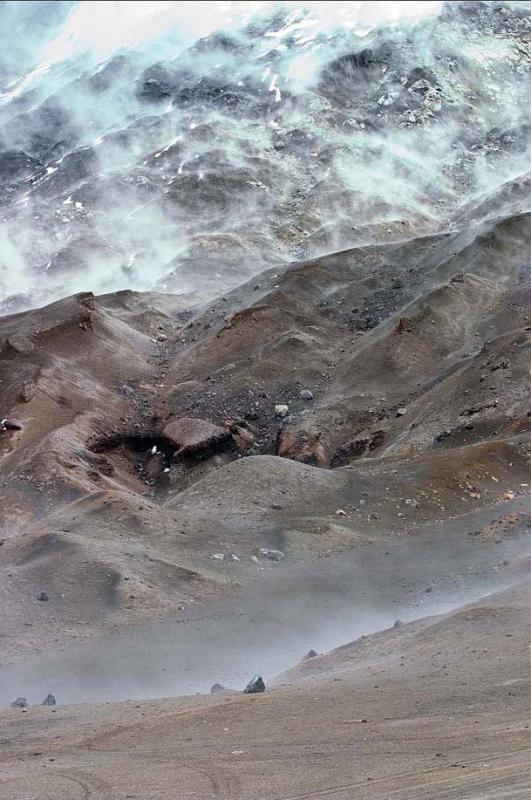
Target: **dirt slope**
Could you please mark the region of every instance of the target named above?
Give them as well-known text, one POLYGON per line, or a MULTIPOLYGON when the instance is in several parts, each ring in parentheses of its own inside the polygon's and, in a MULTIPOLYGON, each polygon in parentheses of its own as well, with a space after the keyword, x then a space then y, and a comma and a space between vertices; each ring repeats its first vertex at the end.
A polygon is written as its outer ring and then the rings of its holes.
POLYGON ((530 234, 528 214, 502 215, 506 186, 492 216, 472 221, 448 233, 389 244, 366 246, 268 271, 204 308, 192 303, 190 297, 121 292, 96 298, 86 292, 37 310, 0 318, 1 460, 2 495, 0 561, 4 657, 9 660, 36 646, 42 648, 181 611, 190 602, 254 580, 260 572, 261 550, 279 543, 287 562, 355 547, 433 522, 492 508, 492 521, 505 516, 504 504, 527 494, 529 481, 529 269, 526 265, 530 234), (164 429, 184 416, 219 426, 218 443, 182 457, 164 429), (211 557, 219 552, 240 558, 233 571, 211 557))

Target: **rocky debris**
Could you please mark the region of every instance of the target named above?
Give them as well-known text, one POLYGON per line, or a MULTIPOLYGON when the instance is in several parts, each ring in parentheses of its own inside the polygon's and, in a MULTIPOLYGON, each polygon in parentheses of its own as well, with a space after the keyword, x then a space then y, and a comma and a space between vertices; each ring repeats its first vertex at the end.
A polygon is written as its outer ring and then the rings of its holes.
POLYGON ((382 428, 374 431, 363 431, 353 438, 338 447, 333 456, 331 463, 332 468, 343 466, 353 459, 358 458, 379 448, 384 444, 386 437, 386 432, 382 428))
POLYGON ((308 389, 302 389, 299 394, 300 399, 305 400, 313 400, 314 396, 312 391, 308 389))
POLYGON ((230 432, 202 419, 183 417, 166 425, 162 432, 163 438, 177 449, 173 458, 192 456, 200 456, 205 457, 226 448, 232 440, 230 432))
POLYGON ((210 694, 214 695, 217 694, 222 694, 227 692, 226 687, 225 687, 219 683, 215 683, 211 686, 210 690, 210 694))
POLYGON ((256 438, 254 434, 245 426, 231 421, 226 423, 227 427, 231 434, 237 447, 241 451, 245 451, 254 445, 256 438))
POLYGON ((56 704, 56 699, 54 695, 50 693, 44 698, 44 699, 41 704, 43 706, 55 706, 56 704))
POLYGON ((283 418, 287 416, 289 412, 289 407, 285 404, 277 404, 274 409, 276 417, 277 416, 283 418))
POLYGON ((260 548, 259 555, 266 559, 278 562, 282 560, 285 555, 282 551, 275 549, 264 548, 260 548))
POLYGON ((40 592, 37 598, 37 600, 42 602, 46 602, 49 600, 49 596, 44 592, 40 592))
POLYGON ((10 704, 10 708, 28 708, 29 704, 26 698, 24 697, 18 697, 10 704))
POLYGON ((329 464, 326 453, 321 441, 321 431, 309 431, 292 427, 285 427, 279 433, 277 439, 277 455, 304 463, 323 468, 327 468, 329 464))
POLYGON ((249 682, 243 691, 243 693, 248 694, 260 693, 265 691, 265 684, 263 679, 261 675, 256 674, 249 682))
POLYGON ((472 416, 481 412, 481 411, 488 410, 494 408, 498 405, 498 401, 496 400, 492 402, 469 407, 461 412, 460 416, 472 416))

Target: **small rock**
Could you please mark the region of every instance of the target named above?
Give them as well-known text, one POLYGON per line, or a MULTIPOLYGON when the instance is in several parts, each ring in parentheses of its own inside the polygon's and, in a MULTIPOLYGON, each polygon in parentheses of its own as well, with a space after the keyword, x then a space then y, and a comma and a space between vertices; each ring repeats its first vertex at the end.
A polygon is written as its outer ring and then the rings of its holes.
POLYGON ((167 341, 167 337, 163 334, 162 333, 157 335, 157 341, 159 342, 163 342, 167 341))
POLYGON ((120 394, 124 395, 125 396, 132 396, 134 393, 134 389, 130 386, 126 384, 125 384, 120 387, 120 394))
POLYGON ((300 391, 299 396, 301 399, 306 400, 313 400, 314 396, 311 390, 305 389, 304 389, 300 391))
POLYGON ((407 409, 405 408, 398 408, 396 411, 396 416, 399 417, 403 416, 407 413, 407 409))
POLYGON ((212 559, 217 560, 223 561, 225 558, 225 554, 223 553, 216 553, 211 556, 212 559))
POLYGON ((283 404, 276 404, 274 410, 276 415, 282 418, 286 417, 289 411, 289 409, 287 405, 283 404))
POLYGON ((226 688, 222 685, 220 683, 217 683, 213 684, 210 690, 210 694, 219 694, 224 693, 226 692, 226 688))
POLYGON ((10 705, 11 708, 25 708, 29 707, 29 703, 25 697, 19 697, 13 701, 10 705))
POLYGON ((257 674, 252 678, 244 689, 244 693, 248 694, 259 693, 264 692, 266 687, 264 682, 262 676, 257 674))
POLYGON ((39 602, 40 601, 45 602, 49 600, 49 596, 44 592, 40 592, 37 598, 39 602))
POLYGON ((310 649, 305 655, 303 660, 306 660, 311 659, 318 656, 318 654, 314 649, 310 649))
POLYGON ((347 514, 343 509, 339 509, 334 513, 338 516, 342 516, 346 517, 347 515, 347 514))
POLYGON ((282 551, 274 549, 264 548, 260 548, 259 554, 265 558, 275 561, 281 561, 285 554, 282 551))
POLYGON ((404 624, 403 623, 400 619, 398 619, 394 622, 393 627, 395 629, 400 627, 404 624))
POLYGON ((418 508, 420 504, 419 503, 416 499, 412 498, 406 498, 404 501, 406 505, 408 505, 415 508, 418 508))
POLYGON ((54 695, 50 693, 45 697, 41 705, 44 706, 55 706, 56 704, 56 699, 54 695))
POLYGON ((505 492, 502 496, 502 499, 506 501, 509 501, 514 499, 514 492, 510 491, 507 491, 509 492, 505 492))

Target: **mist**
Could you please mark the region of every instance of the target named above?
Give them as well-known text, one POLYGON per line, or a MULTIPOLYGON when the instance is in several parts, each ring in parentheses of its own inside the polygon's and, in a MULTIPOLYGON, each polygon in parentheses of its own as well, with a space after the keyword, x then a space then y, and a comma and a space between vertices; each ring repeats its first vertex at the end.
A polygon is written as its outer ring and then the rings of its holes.
POLYGON ((177 3, 7 2, 0 7, 0 29, 10 32, 10 44, 0 55, 0 312, 6 313, 38 305, 84 289, 100 293, 124 288, 188 293, 201 303, 269 266, 373 241, 393 239, 445 229, 457 208, 527 170, 529 52, 524 40, 528 3, 490 4, 472 19, 461 3, 194 3, 191 7, 177 3))
POLYGON ((149 622, 132 631, 123 630, 113 636, 70 646, 28 659, 25 663, 1 667, 0 704, 22 693, 37 704, 49 691, 55 694, 60 703, 98 702, 204 693, 216 682, 240 691, 253 673, 260 672, 268 683, 298 663, 311 648, 322 653, 394 625, 397 619, 404 623, 430 616, 446 613, 511 584, 514 580, 507 558, 514 562, 528 551, 526 536, 515 536, 504 544, 503 553, 497 543, 483 543, 481 548, 464 538, 459 523, 455 532, 439 536, 398 538, 388 543, 385 555, 370 548, 321 559, 318 571, 311 562, 262 573, 258 584, 233 596, 213 602, 189 603, 181 615, 160 623, 149 622))

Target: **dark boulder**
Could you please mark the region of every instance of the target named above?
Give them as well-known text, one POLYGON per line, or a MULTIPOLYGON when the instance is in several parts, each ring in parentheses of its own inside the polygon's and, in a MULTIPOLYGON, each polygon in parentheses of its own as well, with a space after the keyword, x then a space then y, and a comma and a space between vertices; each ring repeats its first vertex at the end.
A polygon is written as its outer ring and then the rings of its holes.
POLYGON ((55 706, 56 704, 56 699, 54 695, 50 693, 45 697, 41 705, 44 706, 55 706))
POLYGON ((265 684, 262 676, 257 674, 252 678, 244 689, 244 693, 249 694, 260 693, 265 691, 265 684))

